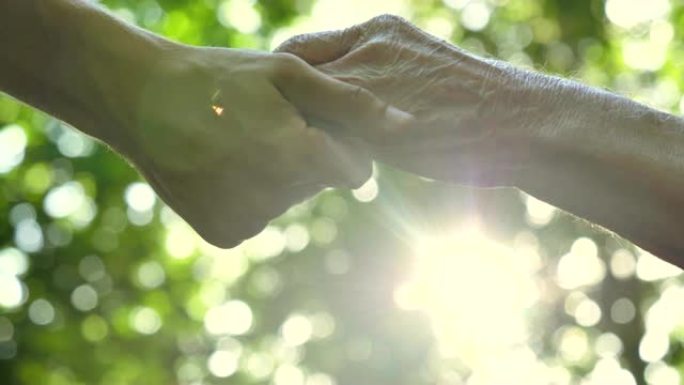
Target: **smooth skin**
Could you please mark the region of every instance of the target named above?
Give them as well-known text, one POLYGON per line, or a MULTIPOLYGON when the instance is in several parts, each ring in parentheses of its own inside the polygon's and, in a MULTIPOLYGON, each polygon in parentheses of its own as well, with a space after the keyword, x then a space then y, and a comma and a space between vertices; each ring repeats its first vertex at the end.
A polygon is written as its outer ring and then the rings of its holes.
POLYGON ((173 42, 120 21, 99 7, 81 0, 0 0, 0 90, 48 113, 101 140, 126 157, 147 179, 159 195, 203 237, 217 246, 230 247, 260 231, 268 222, 291 206, 330 186, 357 187, 369 177, 372 169, 370 156, 353 136, 362 129, 382 130, 411 123, 411 116, 392 107, 366 90, 331 78, 290 54, 274 54, 243 50, 189 46, 173 42))
POLYGON ((605 91, 560 78, 515 68, 503 62, 478 57, 427 34, 399 17, 385 15, 345 30, 302 35, 285 42, 277 51, 293 53, 328 75, 369 90, 388 102, 413 114, 418 122, 409 130, 399 129, 389 135, 377 135, 371 130, 366 137, 374 157, 389 164, 431 178, 474 186, 514 186, 629 239, 639 246, 679 266, 684 268, 684 120, 605 91))

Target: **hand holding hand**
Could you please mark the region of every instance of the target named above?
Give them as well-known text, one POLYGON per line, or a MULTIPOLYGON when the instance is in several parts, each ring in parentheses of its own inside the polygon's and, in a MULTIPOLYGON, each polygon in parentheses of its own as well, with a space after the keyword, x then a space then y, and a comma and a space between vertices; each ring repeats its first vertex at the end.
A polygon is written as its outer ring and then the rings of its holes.
POLYGON ((366 137, 375 158, 428 177, 479 186, 514 186, 575 215, 607 228, 680 266, 684 266, 681 240, 684 181, 684 122, 679 118, 600 89, 564 79, 514 68, 506 63, 477 57, 426 34, 398 17, 382 16, 346 30, 299 36, 283 44, 277 51, 294 53, 332 77, 366 88, 383 99, 413 114, 417 120, 411 129, 380 134, 375 130, 368 131, 366 137))
POLYGON ((327 77, 292 55, 212 48, 184 47, 172 51, 160 60, 159 72, 140 91, 139 104, 126 125, 131 136, 132 159, 162 198, 208 241, 219 246, 231 246, 261 230, 266 223, 290 207, 329 186, 357 187, 371 175, 370 156, 347 135, 351 127, 394 126, 406 120, 406 114, 392 108, 365 90, 327 77), (326 128, 333 136, 311 125, 326 128))
POLYGON ((415 115, 416 121, 410 130, 395 130, 381 134, 376 130, 367 131, 366 137, 378 159, 428 177, 484 186, 513 184, 518 169, 525 167, 531 142, 541 128, 551 102, 540 91, 555 87, 556 79, 515 69, 502 63, 479 58, 423 32, 399 17, 381 16, 346 30, 297 36, 284 43, 276 51, 296 54, 324 73, 349 83, 364 87, 388 102, 415 115))

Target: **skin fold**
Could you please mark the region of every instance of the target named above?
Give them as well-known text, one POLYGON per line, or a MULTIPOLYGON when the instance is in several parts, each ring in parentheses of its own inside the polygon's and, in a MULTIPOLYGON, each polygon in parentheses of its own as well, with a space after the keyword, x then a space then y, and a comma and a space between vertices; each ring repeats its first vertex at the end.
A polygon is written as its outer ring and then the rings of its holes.
POLYGON ((413 119, 409 115, 394 108, 365 90, 324 75, 293 55, 282 53, 274 54, 235 49, 196 47, 175 43, 120 21, 96 5, 80 0, 0 0, 0 90, 69 123, 78 129, 104 142, 126 157, 147 179, 160 196, 204 238, 217 246, 230 247, 259 232, 265 224, 291 206, 330 186, 355 187, 363 183, 371 174, 371 158, 364 146, 351 137, 352 130, 402 126, 413 119))
POLYGON ((623 236, 643 248, 679 266, 684 266, 684 120, 650 108, 614 94, 564 79, 519 69, 499 61, 480 58, 425 33, 399 17, 384 15, 345 30, 303 35, 292 38, 275 51, 296 54, 325 74, 369 90, 386 101, 414 115, 415 124, 378 135, 378 129, 359 133, 367 142, 373 156, 381 161, 430 178, 474 186, 513 186, 623 236))

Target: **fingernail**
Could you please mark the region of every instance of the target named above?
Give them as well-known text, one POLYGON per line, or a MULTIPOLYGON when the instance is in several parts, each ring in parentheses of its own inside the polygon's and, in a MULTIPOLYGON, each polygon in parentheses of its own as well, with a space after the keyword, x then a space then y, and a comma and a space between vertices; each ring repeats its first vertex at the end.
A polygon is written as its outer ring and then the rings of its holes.
POLYGON ((414 121, 414 117, 410 114, 395 107, 391 106, 386 109, 386 117, 391 124, 388 128, 392 131, 398 130, 404 128, 408 126, 414 121))

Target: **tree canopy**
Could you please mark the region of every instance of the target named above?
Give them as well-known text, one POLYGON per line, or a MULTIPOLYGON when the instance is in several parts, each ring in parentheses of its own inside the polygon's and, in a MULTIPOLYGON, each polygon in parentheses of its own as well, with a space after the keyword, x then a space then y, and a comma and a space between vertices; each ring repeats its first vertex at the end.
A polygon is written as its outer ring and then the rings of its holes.
MULTIPOLYGON (((0 94, 0 381, 4 384, 178 384, 372 385, 466 384, 679 384, 684 375, 684 284, 679 270, 617 237, 514 189, 480 190, 433 182, 377 164, 373 178, 356 191, 328 190, 288 211, 255 237, 228 251, 203 243, 179 217, 166 207, 135 171, 116 154, 64 124, 8 97, 0 94)), ((664 0, 106 0, 101 3, 126 21, 188 44, 269 50, 293 34, 346 27, 381 13, 396 13, 434 34, 475 53, 606 88, 677 114, 683 107, 684 3, 664 0)))

